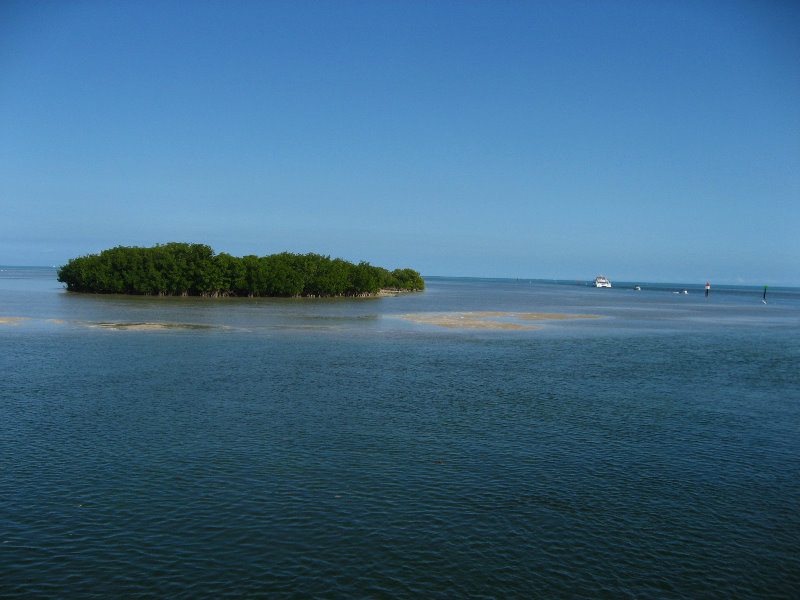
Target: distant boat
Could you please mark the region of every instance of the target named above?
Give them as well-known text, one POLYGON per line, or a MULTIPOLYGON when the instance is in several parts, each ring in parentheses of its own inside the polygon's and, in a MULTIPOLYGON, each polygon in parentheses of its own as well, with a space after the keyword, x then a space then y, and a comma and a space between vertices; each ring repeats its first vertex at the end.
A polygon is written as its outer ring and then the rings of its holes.
POLYGON ((612 288, 611 283, 605 276, 601 275, 595 278, 594 283, 595 287, 600 288, 612 288))

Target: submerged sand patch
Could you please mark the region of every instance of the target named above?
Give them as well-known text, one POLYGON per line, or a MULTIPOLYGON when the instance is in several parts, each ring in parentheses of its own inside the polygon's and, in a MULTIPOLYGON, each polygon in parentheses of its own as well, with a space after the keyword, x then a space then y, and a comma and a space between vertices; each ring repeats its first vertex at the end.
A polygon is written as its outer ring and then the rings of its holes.
POLYGON ((528 312, 524 313, 487 311, 467 311, 465 312, 433 313, 412 313, 395 316, 419 324, 450 328, 465 329, 508 330, 529 330, 538 329, 538 326, 527 324, 533 321, 603 318, 599 315, 528 312))
POLYGON ((189 324, 175 324, 153 323, 149 322, 141 323, 132 323, 110 322, 108 323, 91 323, 87 325, 90 327, 96 327, 115 330, 155 331, 160 330, 185 329, 210 329, 214 326, 189 324))
POLYGON ((508 313, 516 315, 516 318, 528 321, 533 320, 559 320, 582 319, 595 319, 604 318, 600 315, 582 314, 543 313, 527 312, 525 313, 508 313))
POLYGON ((4 324, 17 325, 19 322, 30 319, 26 317, 0 317, 0 324, 4 324))

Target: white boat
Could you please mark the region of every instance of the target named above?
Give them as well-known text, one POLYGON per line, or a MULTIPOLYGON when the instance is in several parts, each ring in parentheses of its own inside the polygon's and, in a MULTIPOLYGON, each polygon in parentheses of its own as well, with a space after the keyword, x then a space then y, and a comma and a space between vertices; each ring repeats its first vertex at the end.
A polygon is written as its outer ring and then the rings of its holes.
POLYGON ((606 277, 601 275, 595 278, 594 283, 595 287, 600 288, 612 288, 611 283, 606 277))

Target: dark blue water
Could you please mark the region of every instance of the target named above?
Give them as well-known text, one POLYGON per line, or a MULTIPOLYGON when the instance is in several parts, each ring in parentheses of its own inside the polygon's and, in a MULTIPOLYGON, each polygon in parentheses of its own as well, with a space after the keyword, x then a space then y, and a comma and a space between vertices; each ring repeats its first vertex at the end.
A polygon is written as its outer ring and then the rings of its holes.
POLYGON ((0 271, 0 318, 22 318, 0 326, 0 597, 32 598, 796 598, 800 587, 800 291, 788 289, 764 306, 758 290, 673 295, 669 289, 596 289, 540 282, 429 279, 427 292, 394 298, 332 301, 112 297, 66 294, 55 281, 53 270, 0 271), (592 313, 603 319, 548 322, 535 331, 455 330, 416 324, 394 316, 409 313, 476 310, 592 313), (120 324, 158 324, 160 329, 119 328, 120 324))

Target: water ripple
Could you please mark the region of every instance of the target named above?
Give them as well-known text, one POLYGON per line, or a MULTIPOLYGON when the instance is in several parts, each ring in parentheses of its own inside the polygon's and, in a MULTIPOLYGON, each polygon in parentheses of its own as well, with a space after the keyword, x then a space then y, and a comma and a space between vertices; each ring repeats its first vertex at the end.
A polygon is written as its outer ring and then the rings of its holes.
POLYGON ((417 332, 354 335, 348 331, 201 331, 120 335, 81 329, 20 335, 22 325, 5 327, 0 423, 0 597, 19 598, 312 598, 724 598, 747 597, 792 598, 800 587, 800 462, 800 404, 796 340, 788 334, 753 337, 734 332, 688 335, 528 336, 430 335, 417 332))

